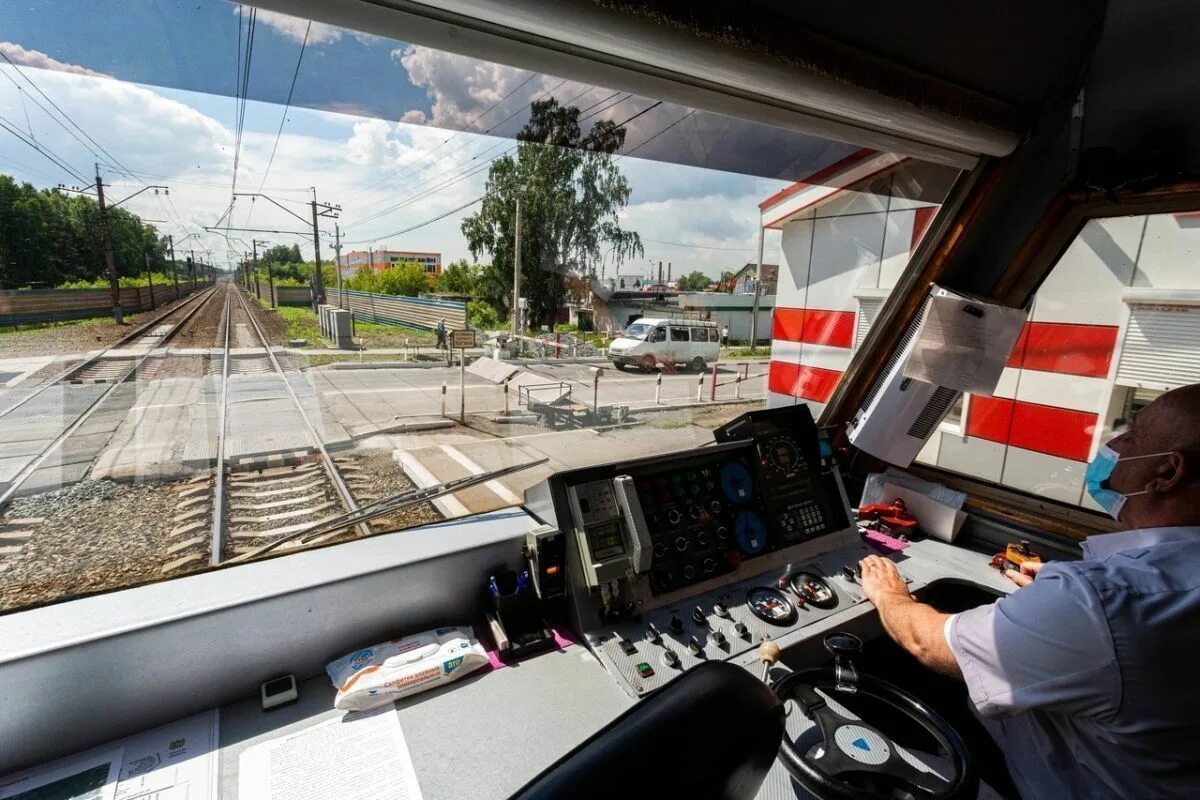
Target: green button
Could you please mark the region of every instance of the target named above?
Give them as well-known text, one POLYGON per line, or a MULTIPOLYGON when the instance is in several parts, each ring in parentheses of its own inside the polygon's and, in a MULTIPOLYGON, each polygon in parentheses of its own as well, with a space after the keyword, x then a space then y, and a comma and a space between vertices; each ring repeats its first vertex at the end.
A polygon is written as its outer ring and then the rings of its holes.
POLYGON ((700 495, 701 487, 697 484, 693 484, 691 487, 691 493, 694 495, 700 495))
POLYGON ((672 481, 677 484, 682 482, 683 476, 679 473, 674 473, 672 476, 672 481))
POLYGON ((689 481, 695 482, 697 479, 697 475, 695 471, 688 471, 687 476, 689 481))
POLYGON ((655 674, 653 669, 646 661, 641 663, 637 664, 636 668, 640 677, 645 678, 651 677, 655 674))
POLYGON ((705 488, 709 491, 713 491, 715 488, 714 482, 710 480, 705 483, 705 488))

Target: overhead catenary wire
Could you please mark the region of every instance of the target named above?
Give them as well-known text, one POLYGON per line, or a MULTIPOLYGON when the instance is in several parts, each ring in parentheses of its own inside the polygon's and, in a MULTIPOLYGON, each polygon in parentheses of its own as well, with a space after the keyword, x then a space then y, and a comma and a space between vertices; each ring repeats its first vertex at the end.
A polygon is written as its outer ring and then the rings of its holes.
POLYGON ((280 122, 268 161, 258 191, 262 192, 273 163, 287 118, 288 111, 291 105, 311 28, 313 22, 309 21, 306 27, 289 90, 281 116, 280 122))
MULTIPOLYGON (((0 58, 4 59, 56 112, 102 153, 106 156, 117 170, 131 177, 136 177, 126 167, 80 126, 75 122, 73 118, 59 107, 21 67, 11 60, 7 54, 0 50, 0 58)), ((40 107, 58 123, 58 119, 38 103, 40 107)), ((85 144, 84 147, 95 154, 97 153, 85 144)), ((135 179, 144 184, 146 182, 135 179)))
MULTIPOLYGON (((396 237, 427 226, 458 212, 466 209, 485 199, 486 195, 481 195, 460 206, 417 224, 384 235, 363 239, 348 241, 344 240, 343 244, 361 244, 396 237)), ((661 105, 663 101, 656 101, 646 108, 637 112, 616 125, 620 127, 640 117, 661 105)), ((472 169, 469 175, 464 175, 450 182, 455 182, 476 173, 492 162, 516 150, 519 146, 513 146, 507 151, 472 169)), ((650 141, 681 122, 693 113, 694 109, 687 114, 645 140, 632 150, 639 149, 650 141)), ((427 196, 439 190, 435 189, 422 196, 427 196)), ((621 158, 629 153, 625 153, 617 158, 621 158)))
POLYGON ((50 149, 28 138, 8 119, 0 115, 0 126, 24 143, 39 153, 80 182, 87 182, 86 178, 68 164, 59 156, 50 149))

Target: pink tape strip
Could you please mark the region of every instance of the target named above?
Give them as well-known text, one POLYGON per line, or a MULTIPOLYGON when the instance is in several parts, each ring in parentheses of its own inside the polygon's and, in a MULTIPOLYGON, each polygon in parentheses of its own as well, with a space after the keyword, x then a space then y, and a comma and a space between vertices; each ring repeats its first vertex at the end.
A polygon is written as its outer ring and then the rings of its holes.
MULTIPOLYGON (((569 634, 554 628, 552 631, 557 651, 562 650, 575 643, 575 641, 569 634)), ((510 666, 502 662, 497 651, 488 649, 487 654, 492 669, 498 669, 510 666)))

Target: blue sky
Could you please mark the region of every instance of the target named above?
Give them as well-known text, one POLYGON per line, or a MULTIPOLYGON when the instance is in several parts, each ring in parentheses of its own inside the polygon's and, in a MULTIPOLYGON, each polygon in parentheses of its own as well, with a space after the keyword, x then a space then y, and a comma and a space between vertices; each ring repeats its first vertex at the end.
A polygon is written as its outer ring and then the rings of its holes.
MULTIPOLYGON (((440 251, 446 260, 469 256, 458 226, 471 207, 403 235, 397 233, 448 212, 482 193, 487 159, 509 148, 535 97, 551 96, 617 123, 646 111, 628 124, 626 151, 637 150, 620 162, 634 189, 622 223, 648 238, 645 258, 620 270, 632 273, 660 260, 673 261, 675 275, 695 268, 713 275, 754 259, 758 200, 850 152, 852 147, 554 77, 313 23, 276 157, 270 158, 307 21, 259 11, 238 174, 238 190, 257 190, 269 162, 265 186, 288 207, 304 213, 308 187, 316 187, 321 200, 343 205, 341 225, 352 245, 440 251)), ((236 6, 221 0, 107 0, 65 8, 62 2, 22 0, 0 7, 0 47, 25 74, 0 61, 0 116, 86 175, 97 156, 34 104, 39 99, 27 76, 123 165, 151 181, 171 185, 170 201, 148 194, 130 202, 130 207, 179 239, 191 232, 219 262, 254 238, 300 243, 300 237, 242 232, 233 241, 199 230, 216 222, 229 205, 234 150, 239 19, 236 6)), ((78 182, 18 138, 0 129, 0 169, 41 186, 78 182)), ((233 226, 293 230, 299 222, 266 203, 238 198, 231 215, 233 226)), ((140 186, 116 170, 106 170, 115 192, 140 186)), ((774 262, 777 243, 770 235, 766 260, 774 262)))

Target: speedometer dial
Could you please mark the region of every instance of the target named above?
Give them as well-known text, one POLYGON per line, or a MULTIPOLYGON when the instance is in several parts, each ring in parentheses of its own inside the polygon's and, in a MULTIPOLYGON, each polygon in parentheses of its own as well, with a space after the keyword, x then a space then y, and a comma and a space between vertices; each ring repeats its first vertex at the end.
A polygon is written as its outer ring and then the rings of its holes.
POLYGON ((800 463, 800 457, 797 449, 790 437, 780 436, 769 441, 766 445, 766 454, 771 465, 783 472, 789 472, 796 469, 800 463))

